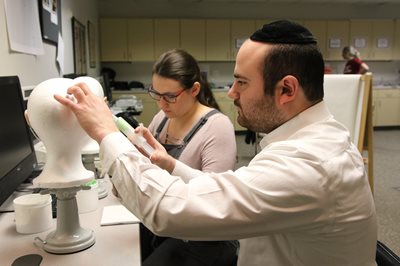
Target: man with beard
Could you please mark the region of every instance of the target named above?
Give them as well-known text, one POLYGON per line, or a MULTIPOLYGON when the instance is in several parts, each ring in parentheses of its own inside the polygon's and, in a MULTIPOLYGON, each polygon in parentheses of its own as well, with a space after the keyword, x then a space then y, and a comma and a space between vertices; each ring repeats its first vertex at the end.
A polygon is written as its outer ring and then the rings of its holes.
MULTIPOLYGON (((156 234, 191 240, 223 240, 248 238, 246 242, 250 246, 255 237, 262 238, 263 247, 257 246, 263 258, 257 265, 345 265, 360 266, 375 265, 375 254, 377 239, 376 217, 374 203, 361 156, 350 138, 349 131, 332 117, 323 98, 324 62, 313 35, 305 28, 299 24, 284 20, 267 24, 257 31, 243 44, 238 53, 234 71, 234 82, 229 94, 238 110, 238 122, 248 129, 266 134, 261 143, 262 150, 251 161, 248 166, 222 173, 205 173, 192 169, 169 156, 146 129, 142 131, 146 139, 156 150, 149 159, 142 155, 116 128, 106 105, 91 93, 84 84, 70 88, 69 92, 75 96, 76 101, 60 96, 54 97, 73 111, 88 134, 100 143, 103 170, 112 176, 112 182, 121 197, 122 203, 156 234)), ((240 250, 239 260, 242 265, 251 265, 245 260, 246 245, 240 250)))

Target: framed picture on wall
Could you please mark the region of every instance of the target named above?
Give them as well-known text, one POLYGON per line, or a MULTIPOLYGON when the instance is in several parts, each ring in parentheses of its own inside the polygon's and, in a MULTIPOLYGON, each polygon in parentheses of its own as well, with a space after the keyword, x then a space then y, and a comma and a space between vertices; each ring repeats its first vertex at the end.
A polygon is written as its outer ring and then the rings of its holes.
POLYGON ((61 0, 39 0, 39 14, 41 27, 42 35, 43 40, 56 44, 58 43, 58 36, 61 31, 61 0))
POLYGON ((90 21, 88 19, 87 24, 88 31, 89 57, 89 64, 90 68, 95 68, 96 66, 96 37, 95 28, 94 24, 90 21))
POLYGON ((86 75, 87 71, 86 56, 86 41, 85 26, 74 17, 72 17, 72 22, 73 44, 74 64, 74 68, 75 74, 80 75, 86 75))

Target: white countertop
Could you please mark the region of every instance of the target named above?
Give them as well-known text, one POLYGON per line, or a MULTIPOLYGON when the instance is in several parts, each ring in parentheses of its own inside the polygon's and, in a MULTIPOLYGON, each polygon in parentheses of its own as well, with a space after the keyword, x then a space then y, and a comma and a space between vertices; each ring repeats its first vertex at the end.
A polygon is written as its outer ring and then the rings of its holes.
POLYGON ((57 219, 53 219, 54 226, 47 231, 35 234, 20 234, 16 232, 14 217, 14 212, 0 213, 0 265, 11 265, 14 260, 24 255, 31 254, 40 254, 43 258, 41 266, 51 266, 55 265, 60 266, 73 266, 88 265, 107 266, 111 265, 128 266, 141 265, 140 255, 139 224, 130 224, 107 226, 101 226, 100 223, 103 207, 113 205, 119 204, 119 200, 111 193, 111 186, 108 182, 108 196, 98 201, 99 205, 96 211, 85 213, 79 215, 81 227, 93 230, 95 234, 96 240, 95 244, 88 249, 75 253, 62 255, 52 254, 48 253, 38 246, 34 244, 34 238, 39 237, 44 240, 49 232, 55 229, 57 219))
POLYGON ((380 89, 378 90, 383 89, 400 89, 400 84, 386 85, 380 84, 382 85, 373 85, 373 89, 380 89))

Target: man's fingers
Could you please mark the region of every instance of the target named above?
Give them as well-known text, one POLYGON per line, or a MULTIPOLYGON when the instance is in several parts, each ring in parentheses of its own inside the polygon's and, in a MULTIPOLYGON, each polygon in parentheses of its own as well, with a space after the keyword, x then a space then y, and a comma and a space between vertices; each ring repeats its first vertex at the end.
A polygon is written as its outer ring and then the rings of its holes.
POLYGON ((88 95, 92 93, 92 92, 86 83, 82 82, 75 85, 75 86, 79 87, 83 92, 86 95, 88 95))
POLYGON ((56 94, 54 94, 54 96, 55 100, 56 100, 60 103, 67 106, 71 106, 75 103, 72 100, 60 95, 56 94))
POLYGON ((80 102, 84 99, 87 94, 86 95, 85 91, 79 86, 76 85, 69 88, 68 87, 67 93, 74 95, 76 99, 80 102))

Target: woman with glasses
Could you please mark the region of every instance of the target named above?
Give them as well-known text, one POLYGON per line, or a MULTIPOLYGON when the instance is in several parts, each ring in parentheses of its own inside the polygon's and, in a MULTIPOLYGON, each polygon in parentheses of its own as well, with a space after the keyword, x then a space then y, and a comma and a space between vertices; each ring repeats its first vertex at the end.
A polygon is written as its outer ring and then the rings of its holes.
MULTIPOLYGON (((197 62, 190 54, 183 50, 175 49, 162 54, 153 66, 152 77, 152 84, 148 91, 150 96, 157 101, 160 111, 153 119, 148 128, 160 143, 165 147, 169 154, 194 168, 208 172, 220 172, 233 169, 236 159, 236 143, 233 126, 228 117, 221 113, 206 79, 202 76, 197 62)), ((239 243, 235 240, 231 241, 187 241, 183 239, 179 239, 157 236, 141 224, 140 233, 142 262, 142 266, 158 265, 184 266, 208 265, 231 266, 236 264, 239 243)))

